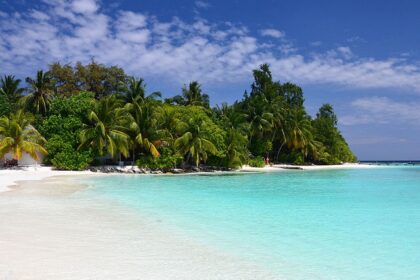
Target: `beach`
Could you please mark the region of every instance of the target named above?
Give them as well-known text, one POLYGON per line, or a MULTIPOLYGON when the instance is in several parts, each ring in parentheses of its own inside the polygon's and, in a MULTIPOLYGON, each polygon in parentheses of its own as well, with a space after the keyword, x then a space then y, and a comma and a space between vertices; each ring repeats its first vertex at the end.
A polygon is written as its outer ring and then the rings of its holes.
MULTIPOLYGON (((222 252, 195 243, 173 232, 167 232, 159 225, 159 221, 146 220, 117 205, 104 204, 100 201, 80 199, 71 195, 83 190, 86 186, 75 184, 71 177, 65 176, 69 172, 63 172, 57 177, 46 179, 47 174, 58 174, 46 170, 34 178, 34 171, 14 171, 16 180, 21 180, 25 177, 38 180, 21 182, 10 190, 0 194, 0 279, 43 279, 187 279, 256 279, 278 279, 256 266, 246 261, 226 255, 222 252)), ((76 176, 90 174, 83 171, 76 176)))
MULTIPOLYGON (((240 254, 232 254, 215 246, 211 246, 172 228, 167 226, 168 220, 140 214, 129 207, 118 202, 82 195, 90 188, 79 179, 95 177, 99 175, 102 180, 135 180, 135 178, 156 179, 161 178, 172 179, 176 176, 99 174, 87 171, 79 172, 56 171, 43 167, 43 168, 24 170, 0 170, 0 181, 4 188, 12 183, 16 184, 0 194, 0 279, 70 279, 300 279, 286 276, 297 272, 289 271, 283 275, 281 269, 274 273, 270 269, 270 265, 261 265, 250 258, 242 258, 240 254)), ((366 165, 342 165, 340 166, 310 166, 301 168, 312 170, 365 169, 373 167, 366 165)), ((263 171, 271 174, 288 170, 272 166, 260 169, 244 167, 243 171, 263 171)), ((209 181, 206 176, 181 176, 193 180, 209 181)), ((295 173, 290 171, 287 176, 293 178, 295 173)))

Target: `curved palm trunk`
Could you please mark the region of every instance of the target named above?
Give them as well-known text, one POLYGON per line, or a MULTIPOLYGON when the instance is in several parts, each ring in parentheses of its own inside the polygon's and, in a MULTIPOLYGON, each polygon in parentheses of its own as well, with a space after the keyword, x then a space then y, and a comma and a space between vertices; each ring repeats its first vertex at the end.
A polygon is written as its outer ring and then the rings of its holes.
POLYGON ((285 142, 283 142, 279 149, 278 149, 276 157, 276 161, 278 162, 279 155, 283 146, 284 146, 285 142))

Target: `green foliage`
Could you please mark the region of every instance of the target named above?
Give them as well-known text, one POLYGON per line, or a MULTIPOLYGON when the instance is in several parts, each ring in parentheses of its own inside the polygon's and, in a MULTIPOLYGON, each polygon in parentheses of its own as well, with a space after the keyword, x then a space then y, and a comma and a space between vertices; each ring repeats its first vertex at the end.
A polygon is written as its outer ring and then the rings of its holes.
POLYGON ((51 162, 56 169, 63 170, 85 170, 93 160, 93 154, 89 151, 82 151, 80 152, 73 149, 67 149, 67 148, 55 154, 55 155, 51 162))
POLYGON ((54 87, 53 82, 49 73, 41 70, 38 71, 35 80, 30 77, 26 77, 26 81, 29 85, 29 94, 21 98, 20 101, 21 105, 25 107, 28 110, 35 114, 40 114, 44 116, 46 115, 49 109, 52 97, 54 87))
POLYGON ((84 149, 77 152, 77 148, 80 144, 79 134, 83 127, 83 123, 87 118, 88 112, 93 109, 94 101, 94 94, 87 92, 81 92, 67 97, 61 96, 54 99, 51 103, 49 112, 47 117, 43 119, 39 129, 42 134, 49 140, 45 146, 49 153, 44 159, 44 163, 51 164, 58 169, 69 170, 80 170, 86 168, 93 159, 91 151, 84 149))
POLYGON ((163 148, 161 152, 159 157, 154 157, 150 155, 140 157, 136 162, 136 165, 140 167, 141 168, 147 168, 152 170, 156 170, 169 171, 174 168, 182 162, 182 157, 174 153, 171 149, 167 148, 163 148))
POLYGON ((24 152, 30 155, 33 159, 38 160, 39 158, 39 154, 48 154, 44 146, 46 140, 31 124, 33 123, 34 119, 33 115, 22 110, 18 110, 17 112, 13 113, 8 117, 0 117, 0 159, 6 154, 10 152, 13 156, 14 159, 19 160, 22 156, 24 152))
MULTIPOLYGON (((275 81, 268 65, 264 64, 253 71, 254 80, 249 93, 245 92, 243 99, 230 105, 225 104, 210 108, 208 95, 203 92, 199 83, 194 81, 183 87, 181 95, 166 99, 162 104, 159 91, 146 95, 146 86, 142 78, 127 77, 121 68, 114 66, 109 67, 93 61, 86 65, 78 63, 74 66, 55 63, 51 65, 48 72, 38 71, 35 79, 27 78, 29 94, 21 98, 20 81, 12 76, 5 76, 0 79, 0 115, 7 116, 21 105, 36 115, 28 115, 29 121, 48 141, 45 145, 50 154, 45 157, 45 163, 52 164, 57 168, 77 170, 86 168, 96 156, 110 155, 115 158, 120 155, 139 165, 153 169, 169 169, 180 163, 198 165, 206 162, 218 166, 236 168, 248 162, 254 166, 264 166, 262 158, 268 157, 273 162, 335 164, 357 160, 337 127, 337 118, 331 105, 322 105, 314 120, 309 116, 304 106, 303 90, 297 85, 275 81)), ((17 154, 22 153, 19 147, 6 141, 3 135, 1 150, 14 149, 17 154)))
POLYGON ((95 100, 94 98, 95 94, 91 92, 81 91, 82 92, 75 93, 69 97, 62 96, 58 96, 52 101, 49 113, 49 115, 59 115, 63 117, 69 117, 73 116, 78 118, 83 121, 87 120, 87 116, 90 111, 94 108, 95 100))
POLYGON ((248 161, 248 164, 252 167, 256 167, 261 168, 265 166, 265 163, 263 158, 261 157, 257 158, 251 159, 248 161))
POLYGON ((48 142, 46 143, 45 148, 48 152, 48 155, 44 157, 43 162, 46 164, 51 164, 53 159, 54 159, 57 154, 64 151, 68 151, 73 149, 72 145, 70 143, 66 142, 58 135, 54 135, 53 137, 49 138, 48 142))
POLYGON ((188 88, 185 84, 182 90, 182 95, 178 95, 172 98, 169 98, 165 100, 165 102, 170 103, 175 103, 175 104, 188 106, 189 105, 196 106, 200 106, 208 108, 209 106, 209 96, 206 94, 202 92, 201 85, 196 81, 192 81, 194 82, 189 83, 188 88))
POLYGON ((93 60, 88 64, 86 66, 79 62, 73 67, 70 65, 62 65, 58 63, 51 64, 49 69, 49 73, 59 94, 62 95, 70 95, 82 91, 86 91, 93 92, 97 98, 117 93, 119 92, 120 84, 121 82, 125 82, 127 78, 123 69, 116 66, 111 66, 109 67, 98 63, 93 60))
POLYGON ((334 112, 333 107, 329 104, 324 104, 319 110, 317 114, 316 118, 312 123, 314 130, 314 135, 315 139, 321 143, 325 147, 325 151, 322 158, 318 162, 325 164, 339 164, 343 162, 352 162, 356 161, 356 158, 348 146, 345 140, 340 133, 337 127, 337 118, 334 112))
POLYGON ((8 99, 5 95, 0 94, 0 117, 4 116, 8 116, 12 111, 11 105, 8 99))
POLYGON ((11 111, 13 111, 17 109, 17 104, 19 100, 22 96, 23 91, 24 93, 24 88, 20 87, 21 80, 20 79, 16 79, 14 76, 10 75, 4 75, 6 76, 0 78, 0 96, 2 96, 6 102, 6 99, 10 107, 11 111))
POLYGON ((209 155, 215 155, 222 156, 221 150, 222 152, 225 147, 224 139, 225 135, 225 131, 216 125, 206 113, 206 111, 201 107, 193 107, 181 107, 182 115, 180 118, 176 129, 179 136, 174 142, 174 147, 180 154, 185 156, 187 162, 191 160, 197 167, 202 162, 206 162, 209 155))
POLYGON ((97 155, 102 156, 108 153, 113 157, 120 153, 127 157, 129 153, 129 136, 126 132, 127 128, 124 126, 130 118, 129 113, 126 109, 122 107, 123 102, 114 95, 104 97, 97 102, 96 102, 93 110, 88 113, 88 122, 84 128, 80 131, 80 143, 79 150, 89 147, 93 149, 97 155))

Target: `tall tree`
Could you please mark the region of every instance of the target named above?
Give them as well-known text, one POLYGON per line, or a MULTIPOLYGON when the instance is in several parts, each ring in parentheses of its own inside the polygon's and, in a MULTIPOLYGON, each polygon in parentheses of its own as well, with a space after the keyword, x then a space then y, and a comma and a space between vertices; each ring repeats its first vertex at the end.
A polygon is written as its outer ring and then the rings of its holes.
POLYGON ((9 152, 13 154, 13 158, 17 160, 21 159, 24 151, 34 159, 39 160, 39 153, 44 154, 48 154, 43 145, 47 142, 42 136, 31 124, 34 120, 33 115, 22 110, 18 110, 17 112, 13 113, 8 117, 4 117, 0 118, 0 158, 9 152))
POLYGON ((29 78, 31 77, 26 78, 26 81, 29 85, 29 94, 23 97, 21 101, 25 107, 34 113, 39 114, 45 115, 48 111, 50 104, 53 92, 53 84, 50 76, 48 72, 44 72, 43 70, 38 71, 35 79, 29 78))
POLYGON ((84 65, 80 62, 76 64, 75 69, 75 74, 77 81, 80 86, 80 89, 88 91, 94 92, 98 99, 103 96, 112 95, 110 94, 118 93, 120 85, 120 83, 126 80, 126 76, 124 70, 116 66, 112 66, 108 67, 102 64, 97 63, 96 61, 92 60, 88 65, 84 65))
POLYGON ((58 61, 49 65, 49 73, 56 89, 57 93, 60 95, 70 96, 77 93, 82 90, 81 86, 81 82, 76 75, 75 70, 70 64, 61 65, 58 61))
POLYGON ((314 136, 316 140, 323 144, 325 148, 325 155, 323 158, 323 163, 333 163, 348 162, 355 161, 356 159, 342 136, 339 131, 337 127, 337 117, 331 104, 325 104, 321 106, 321 107, 312 123, 314 130, 314 136))
POLYGON ((210 134, 205 128, 207 124, 202 118, 196 117, 191 117, 186 123, 184 122, 180 123, 179 126, 180 131, 182 131, 182 135, 175 140, 174 145, 175 149, 182 155, 187 156, 187 162, 191 157, 198 168, 201 161, 206 161, 210 153, 214 155, 218 153, 216 146, 212 143, 210 134))
POLYGON ((95 103, 94 109, 88 115, 88 122, 82 130, 80 134, 80 139, 81 143, 79 149, 83 147, 90 146, 96 151, 98 155, 103 156, 107 152, 114 158, 118 153, 122 153, 124 156, 128 156, 129 150, 129 136, 126 132, 127 128, 123 125, 127 123, 129 115, 126 109, 122 108, 123 102, 114 95, 104 97, 95 103))
POLYGON ((154 92, 147 96, 145 92, 146 84, 144 83, 144 79, 141 78, 129 77, 127 81, 127 82, 120 81, 120 89, 124 95, 126 101, 129 102, 134 102, 141 103, 145 102, 146 99, 155 99, 161 97, 161 93, 159 92, 154 92))
POLYGON ((127 126, 129 129, 128 133, 131 135, 132 143, 131 142, 132 150, 132 159, 134 165, 136 153, 139 147, 146 152, 151 154, 155 158, 161 156, 157 148, 161 141, 159 137, 157 128, 156 127, 156 119, 152 117, 152 113, 153 107, 149 104, 139 103, 140 100, 136 101, 136 100, 126 105, 127 110, 131 113, 131 117, 127 126))
POLYGON ((7 97, 8 101, 12 104, 16 104, 21 97, 22 97, 22 93, 24 92, 24 88, 20 87, 21 80, 20 79, 16 79, 15 76, 11 75, 5 75, 4 77, 0 78, 0 94, 1 94, 7 97))
POLYGON ((168 103, 174 103, 187 106, 189 105, 196 106, 200 106, 208 108, 209 106, 209 96, 206 94, 202 92, 201 85, 196 81, 192 81, 188 86, 184 85, 182 89, 182 95, 178 95, 172 98, 171 98, 164 100, 168 103))

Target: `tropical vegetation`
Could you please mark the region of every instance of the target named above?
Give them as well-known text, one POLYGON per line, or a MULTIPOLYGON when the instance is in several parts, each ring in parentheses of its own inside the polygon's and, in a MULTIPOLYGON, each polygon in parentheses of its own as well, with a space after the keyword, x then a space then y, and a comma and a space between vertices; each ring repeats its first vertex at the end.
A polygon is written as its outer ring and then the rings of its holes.
POLYGON ((45 162, 59 169, 82 170, 91 165, 125 161, 145 168, 165 170, 182 167, 198 167, 203 164, 224 168, 236 168, 246 164, 263 167, 265 161, 301 164, 311 163, 322 164, 337 164, 357 160, 337 127, 337 117, 331 104, 323 104, 314 118, 309 115, 304 106, 303 90, 296 84, 274 81, 268 64, 264 64, 253 71, 254 80, 249 91, 245 92, 243 98, 229 105, 224 103, 211 107, 209 98, 198 81, 192 81, 183 87, 180 94, 163 99, 160 92, 148 93, 143 78, 127 76, 122 68, 115 66, 109 67, 93 61, 86 65, 79 63, 75 65, 53 63, 47 71, 38 71, 35 78, 26 78, 26 88, 22 87, 22 81, 11 75, 0 78, 0 158, 9 152, 18 160, 24 152, 36 159, 43 153, 45 162))

